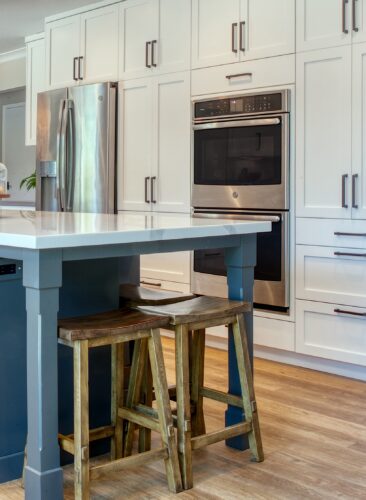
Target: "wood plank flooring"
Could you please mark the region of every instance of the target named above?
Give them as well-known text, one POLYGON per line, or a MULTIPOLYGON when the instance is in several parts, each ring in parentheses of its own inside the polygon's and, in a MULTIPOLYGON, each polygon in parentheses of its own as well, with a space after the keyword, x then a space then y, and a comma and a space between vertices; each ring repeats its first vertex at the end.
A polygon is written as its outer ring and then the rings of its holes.
MULTIPOLYGON (((333 499, 366 499, 366 383, 267 361, 255 359, 255 384, 266 460, 260 464, 249 462, 249 453, 231 450, 221 443, 196 451, 194 457, 194 477, 195 487, 189 491, 180 493, 178 497, 185 500, 202 499, 333 499)), ((163 466, 156 464, 135 470, 126 470, 121 473, 116 473, 92 483, 92 500, 123 499, 172 499, 178 496, 168 493, 163 466)), ((226 353, 207 348, 205 384, 225 391, 227 366, 226 353)), ((210 401, 205 403, 207 431, 220 427, 223 421, 224 406, 210 401)), ((0 500, 19 500, 25 497, 18 481, 0 485, 0 500)), ((174 382, 174 344, 168 339, 163 342, 170 382, 174 382)), ((65 468, 65 500, 73 499, 72 468, 65 468)))

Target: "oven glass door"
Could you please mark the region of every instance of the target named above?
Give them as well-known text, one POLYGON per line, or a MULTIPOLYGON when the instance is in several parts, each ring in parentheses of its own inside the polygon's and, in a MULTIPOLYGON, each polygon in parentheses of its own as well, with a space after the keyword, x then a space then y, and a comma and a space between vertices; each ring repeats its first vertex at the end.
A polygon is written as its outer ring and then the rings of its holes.
POLYGON ((281 118, 265 118, 256 120, 244 120, 203 125, 195 127, 194 140, 194 183, 200 185, 246 186, 279 185, 282 181, 282 127, 281 118))

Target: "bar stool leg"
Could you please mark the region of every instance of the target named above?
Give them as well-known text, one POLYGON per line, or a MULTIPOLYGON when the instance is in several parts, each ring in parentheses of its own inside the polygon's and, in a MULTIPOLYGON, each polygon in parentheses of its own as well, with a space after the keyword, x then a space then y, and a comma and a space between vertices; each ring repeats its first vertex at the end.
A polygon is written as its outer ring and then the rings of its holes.
MULTIPOLYGON (((151 369, 151 365, 148 357, 144 369, 144 373, 142 385, 143 389, 142 390, 143 394, 142 403, 148 407, 152 407, 153 395, 152 378, 151 369)), ((140 428, 139 433, 139 438, 138 449, 139 453, 151 450, 151 430, 146 428, 140 428)), ((142 341, 147 342, 146 338, 142 341)))
POLYGON ((111 345, 111 357, 112 373, 111 382, 112 380, 111 389, 111 424, 115 427, 115 431, 114 435, 111 439, 111 460, 119 459, 123 457, 123 419, 118 416, 118 408, 124 407, 124 344, 121 343, 111 345))
POLYGON ((163 355, 160 333, 157 328, 151 331, 151 336, 148 340, 149 355, 158 411, 161 435, 163 443, 168 449, 169 456, 165 460, 166 472, 170 491, 176 493, 182 490, 182 485, 177 451, 175 443, 175 437, 173 421, 170 406, 169 394, 163 355))
POLYGON ((252 430, 248 435, 249 443, 254 461, 260 462, 264 460, 263 450, 258 415, 254 390, 251 366, 248 349, 246 330, 243 315, 238 315, 236 321, 233 325, 233 332, 235 348, 239 370, 239 375, 242 393, 243 403, 246 419, 252 421, 252 430))
POLYGON ((193 335, 193 339, 191 351, 192 360, 191 361, 192 365, 191 386, 191 400, 195 408, 195 412, 192 416, 192 437, 198 436, 206 433, 203 408, 203 398, 200 392, 202 387, 204 386, 204 365, 205 343, 205 329, 194 331, 193 335))
MULTIPOLYGON (((139 403, 141 392, 142 381, 143 377, 147 354, 147 345, 146 341, 140 339, 135 341, 130 377, 126 405, 127 408, 132 408, 139 403)), ((124 456, 130 456, 132 452, 135 424, 131 422, 128 422, 126 435, 125 438, 125 449, 124 456)))
POLYGON ((193 487, 192 466, 191 437, 190 391, 189 382, 189 331, 187 325, 178 325, 175 330, 176 346, 176 383, 177 405, 178 450, 183 484, 184 489, 189 489, 193 487))
POLYGON ((88 380, 89 376, 88 371, 88 341, 75 341, 74 346, 74 445, 75 453, 74 457, 75 479, 74 478, 75 490, 74 494, 76 500, 89 500, 89 393, 88 380))

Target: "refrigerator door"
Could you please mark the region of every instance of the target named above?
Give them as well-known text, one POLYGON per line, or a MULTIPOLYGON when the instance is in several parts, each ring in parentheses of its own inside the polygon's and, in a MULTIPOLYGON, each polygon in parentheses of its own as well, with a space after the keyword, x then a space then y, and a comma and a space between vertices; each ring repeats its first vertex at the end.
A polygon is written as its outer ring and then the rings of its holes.
POLYGON ((67 144, 65 156, 66 160, 65 191, 66 210, 77 212, 115 213, 115 163, 116 111, 116 87, 111 82, 73 87, 68 90, 66 131, 67 144))
POLYGON ((36 186, 36 209, 40 210, 57 211, 61 210, 59 195, 58 176, 61 161, 65 161, 61 151, 62 142, 61 140, 62 126, 67 96, 67 89, 59 89, 41 93, 38 95, 37 114, 37 122, 36 173, 37 179, 36 186))

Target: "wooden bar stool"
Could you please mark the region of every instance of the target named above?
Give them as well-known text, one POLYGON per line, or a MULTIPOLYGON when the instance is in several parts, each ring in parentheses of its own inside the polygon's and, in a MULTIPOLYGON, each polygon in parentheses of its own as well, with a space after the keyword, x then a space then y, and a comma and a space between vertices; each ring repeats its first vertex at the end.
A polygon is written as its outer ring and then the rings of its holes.
POLYGON ((59 436, 61 448, 74 455, 75 483, 75 498, 82 500, 89 498, 89 480, 97 478, 102 474, 129 466, 136 466, 162 458, 165 462, 169 490, 178 493, 182 488, 172 415, 171 411, 159 328, 167 326, 168 319, 129 309, 121 309, 116 311, 107 312, 89 316, 59 320, 59 342, 72 348, 74 353, 74 435, 59 436), (111 426, 89 430, 88 350, 92 348, 106 345, 112 345, 112 383, 111 426), (160 432, 162 440, 162 448, 131 456, 131 438, 135 425, 160 432), (150 363, 153 383, 156 395, 157 411, 152 417, 141 411, 140 398, 145 366, 148 358, 150 363), (105 464, 89 467, 89 442, 107 437, 111 437, 111 461, 105 464), (123 351, 124 343, 135 340, 134 351, 126 402, 123 395, 123 351), (124 424, 128 427, 127 439, 123 444, 124 424))
POLYGON ((178 450, 184 489, 190 489, 193 485, 192 468, 192 450, 196 449, 243 434, 247 434, 253 458, 257 463, 264 459, 261 437, 250 362, 243 313, 250 311, 251 307, 249 303, 204 296, 176 304, 161 306, 145 306, 139 309, 146 312, 168 316, 170 323, 169 328, 175 332, 176 344, 176 375, 178 450), (204 387, 204 367, 205 329, 221 325, 232 325, 242 396, 240 397, 217 390, 204 387), (203 401, 204 397, 235 406, 243 409, 245 414, 245 422, 234 425, 206 434, 204 428, 203 401), (191 356, 192 360, 192 379, 190 387, 189 380, 189 331, 194 331, 191 356), (191 402, 195 412, 191 416, 191 402))

